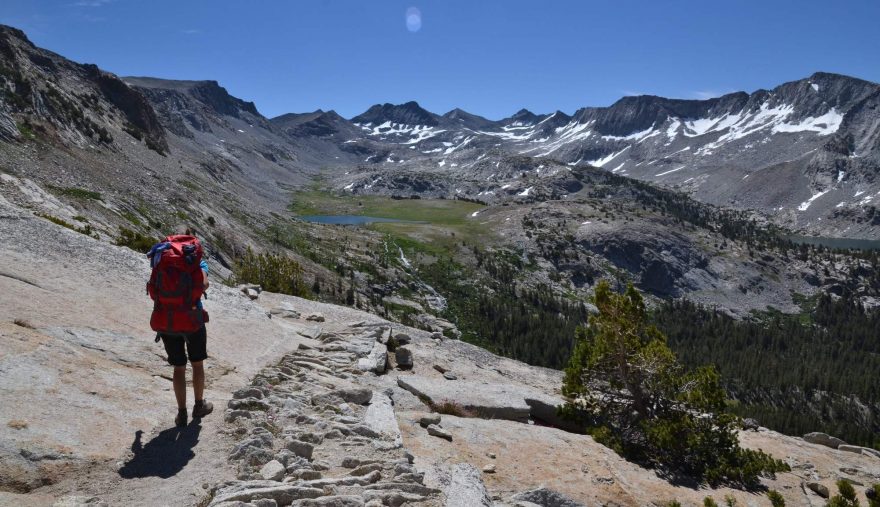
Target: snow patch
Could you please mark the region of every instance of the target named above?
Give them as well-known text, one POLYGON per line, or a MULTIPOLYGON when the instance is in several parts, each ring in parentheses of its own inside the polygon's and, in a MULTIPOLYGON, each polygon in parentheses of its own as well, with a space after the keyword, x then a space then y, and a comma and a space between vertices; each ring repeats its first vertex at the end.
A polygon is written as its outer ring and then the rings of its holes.
POLYGON ((828 190, 826 190, 813 195, 809 200, 805 201, 798 206, 798 211, 805 211, 809 208, 813 201, 819 198, 828 192, 828 190))
POLYGON ((686 167, 687 166, 682 165, 682 166, 660 173, 656 174, 657 177, 666 175, 680 170, 686 167))

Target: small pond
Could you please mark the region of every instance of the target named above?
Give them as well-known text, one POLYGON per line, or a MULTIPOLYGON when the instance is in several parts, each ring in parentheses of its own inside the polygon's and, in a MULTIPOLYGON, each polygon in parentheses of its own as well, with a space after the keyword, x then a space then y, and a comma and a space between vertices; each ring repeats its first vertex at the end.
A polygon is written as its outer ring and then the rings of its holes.
POLYGON ((347 225, 363 225, 373 223, 422 223, 404 220, 388 218, 356 215, 308 215, 298 217, 303 220, 310 222, 326 224, 347 225))

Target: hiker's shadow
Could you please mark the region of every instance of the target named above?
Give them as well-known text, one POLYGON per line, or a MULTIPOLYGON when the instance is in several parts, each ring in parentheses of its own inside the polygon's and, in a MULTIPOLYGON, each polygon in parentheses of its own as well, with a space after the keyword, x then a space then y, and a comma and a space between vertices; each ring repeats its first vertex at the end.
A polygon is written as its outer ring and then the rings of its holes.
POLYGON ((131 447, 133 457, 120 468, 118 472, 121 477, 127 479, 150 477, 169 478, 181 471, 195 455, 193 449, 197 444, 201 427, 200 423, 194 420, 188 426, 170 428, 161 432, 145 445, 141 442, 143 431, 138 430, 135 435, 135 439, 131 447))

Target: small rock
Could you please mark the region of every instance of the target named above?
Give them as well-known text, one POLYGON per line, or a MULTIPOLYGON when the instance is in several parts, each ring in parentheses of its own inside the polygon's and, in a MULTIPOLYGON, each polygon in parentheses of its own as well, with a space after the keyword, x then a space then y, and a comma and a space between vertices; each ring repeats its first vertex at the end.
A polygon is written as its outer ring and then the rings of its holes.
POLYGON ((401 346, 395 349, 395 357, 397 364, 398 368, 403 369, 411 369, 414 365, 412 352, 405 346, 401 346))
POLYGON ((247 387, 236 391, 232 394, 234 399, 244 399, 249 398, 262 399, 264 396, 263 392, 259 389, 254 387, 247 387))
POLYGON ((880 500, 880 495, 878 495, 878 492, 875 485, 875 487, 870 487, 866 489, 865 494, 868 499, 872 501, 875 501, 880 500))
POLYGON ((442 341, 444 337, 442 333, 438 332, 434 332, 430 335, 433 340, 442 341))
POLYGON ((482 470, 484 473, 493 474, 496 472, 496 465, 494 464, 486 464, 488 465, 484 466, 482 470))
POLYGON ((427 427, 427 431, 430 435, 435 436, 446 439, 446 440, 451 441, 453 440, 452 434, 437 425, 432 424, 427 427))
POLYGON ((491 452, 486 455, 491 459, 496 459, 496 454, 491 452))
POLYGON ((439 425, 441 421, 441 414, 432 413, 430 414, 421 415, 418 420, 419 424, 423 427, 427 427, 431 425, 439 425))
POLYGON ((314 449, 313 445, 308 443, 297 440, 291 440, 293 439, 287 441, 286 448, 291 451, 298 456, 311 460, 314 449))
POLYGON ((278 316, 282 318, 293 319, 299 319, 302 315, 297 311, 285 308, 274 308, 269 311, 270 315, 278 316))
POLYGON ((252 300, 256 300, 259 296, 259 292, 253 289, 246 289, 245 294, 248 298, 252 300))
POLYGON ((745 430, 750 430, 757 431, 760 426, 757 420, 750 418, 746 418, 742 420, 742 428, 745 430))
POLYGON ((436 364, 434 364, 433 367, 434 369, 442 374, 443 373, 445 373, 450 370, 446 367, 442 365, 436 364))
POLYGON ((381 470, 383 466, 379 463, 373 463, 375 464, 362 465, 354 469, 350 473, 350 475, 357 476, 365 475, 377 470, 381 470))
POLYGON ((842 440, 840 439, 821 432, 811 432, 803 436, 804 440, 810 443, 821 445, 836 449, 841 445, 847 444, 842 440))
POLYGON ((285 466, 278 461, 273 459, 267 463, 261 468, 259 473, 263 479, 273 481, 280 481, 284 476, 285 470, 285 466))
POLYGON ((308 315, 306 318, 307 321, 321 322, 325 322, 325 318, 323 314, 318 312, 316 312, 308 315))
POLYGON ((407 334, 403 333, 397 333, 394 337, 398 345, 406 345, 411 343, 412 342, 412 338, 407 334))
POLYGON ((825 486, 821 484, 814 482, 810 482, 806 484, 809 489, 821 497, 827 499, 830 495, 829 489, 825 486))
POLYGON ((457 380, 457 376, 453 373, 448 371, 444 373, 443 372, 443 377, 447 380, 457 380))

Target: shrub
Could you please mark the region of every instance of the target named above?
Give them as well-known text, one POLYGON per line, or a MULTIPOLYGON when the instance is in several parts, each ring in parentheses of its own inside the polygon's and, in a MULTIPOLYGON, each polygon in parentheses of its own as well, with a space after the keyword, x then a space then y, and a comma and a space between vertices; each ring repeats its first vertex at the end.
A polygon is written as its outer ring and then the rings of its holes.
POLYGON ((98 200, 102 200, 101 193, 97 192, 75 187, 64 187, 50 186, 50 188, 60 195, 81 199, 98 200))
POLYGON ((235 279, 237 283, 250 283, 260 285, 264 290, 303 297, 307 297, 309 293, 308 288, 303 279, 303 270, 299 263, 283 255, 269 254, 255 254, 249 247, 244 255, 235 262, 235 279))
POLYGON ((858 507, 859 504, 854 487, 848 480, 837 480, 838 494, 829 499, 826 507, 858 507))
POLYGON ((456 402, 448 400, 444 400, 438 403, 428 403, 433 412, 465 418, 470 417, 474 417, 474 414, 456 402))
POLYGON ((703 501, 703 503, 704 507, 719 507, 717 503, 710 497, 705 497, 703 501))
POLYGON ((40 213, 35 215, 59 225, 79 233, 98 239, 99 237, 90 224, 86 223, 83 227, 78 227, 60 218, 51 215, 40 213))
POLYGON ((34 325, 32 324, 27 320, 19 318, 13 320, 13 322, 15 325, 29 329, 35 329, 34 325))
POLYGON ((686 372, 666 344, 666 337, 647 322, 646 308, 640 294, 630 285, 624 294, 615 294, 604 280, 597 285, 593 301, 599 310, 598 314, 590 316, 588 327, 577 329, 575 347, 564 375, 563 394, 571 400, 562 410, 563 415, 583 424, 594 439, 628 458, 656 467, 669 474, 687 476, 712 485, 728 484, 754 488, 760 486, 759 477, 788 469, 787 465, 762 452, 741 448, 735 433, 736 416, 726 413, 726 402, 719 375, 712 366, 686 372))
POLYGON ((141 253, 147 253, 158 240, 155 238, 149 237, 137 232, 124 227, 120 227, 120 235, 115 239, 114 244, 118 246, 124 246, 141 253))
POLYGON ((774 490, 767 491, 767 495, 771 503, 772 507, 785 507, 785 502, 783 497, 778 491, 774 490))

